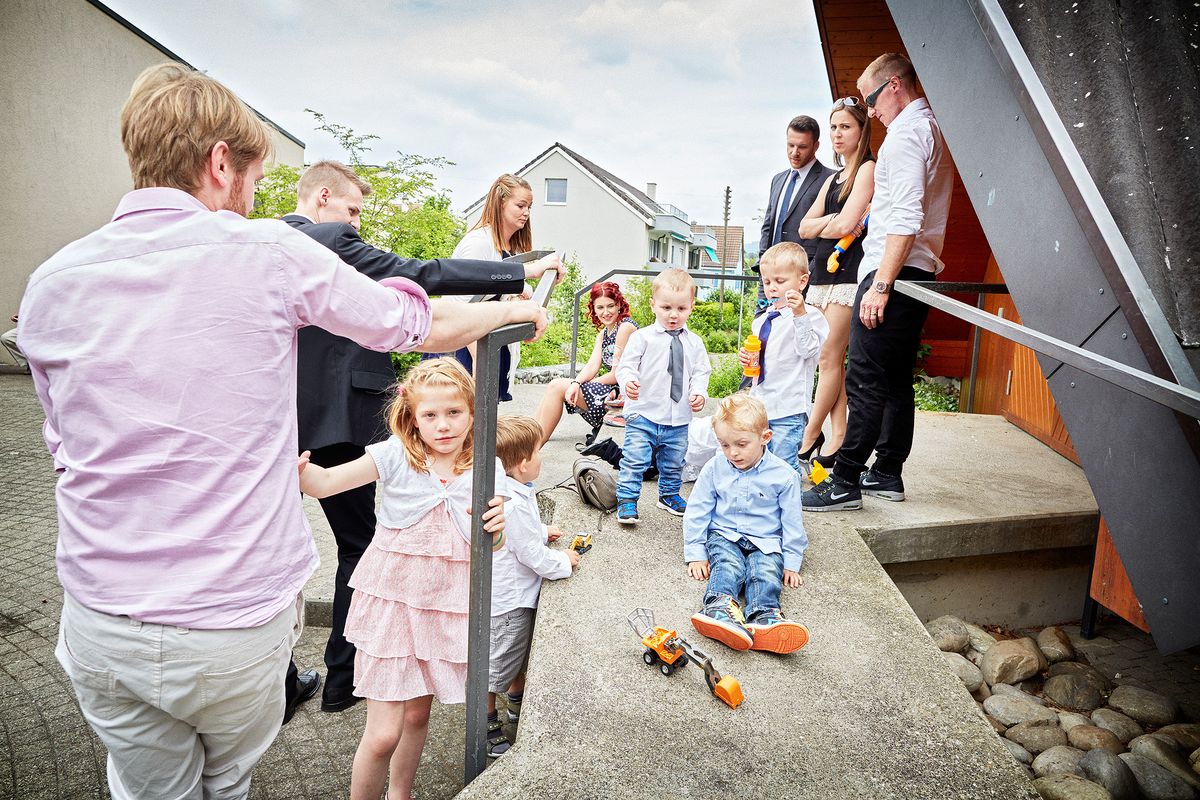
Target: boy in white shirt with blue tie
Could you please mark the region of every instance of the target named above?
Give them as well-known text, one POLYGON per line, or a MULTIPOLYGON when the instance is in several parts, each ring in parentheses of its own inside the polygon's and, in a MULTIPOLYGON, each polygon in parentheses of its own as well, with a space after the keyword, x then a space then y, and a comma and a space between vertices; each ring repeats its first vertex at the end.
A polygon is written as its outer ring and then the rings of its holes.
POLYGON ((628 342, 617 369, 617 380, 626 395, 625 413, 626 427, 617 492, 617 522, 628 525, 639 523, 637 503, 641 493, 643 473, 654 463, 659 469, 657 506, 676 516, 683 516, 687 505, 679 494, 689 424, 694 413, 704 408, 711 365, 702 339, 685 326, 694 306, 697 285, 684 270, 672 268, 659 273, 654 279, 651 292, 655 323, 634 332, 628 342))
MULTIPOLYGON (((809 280, 808 258, 803 247, 790 241, 771 246, 760 258, 760 272, 764 294, 771 303, 767 312, 754 319, 752 331, 762 343, 760 354, 760 374, 749 394, 763 402, 767 412, 772 436, 767 446, 799 473, 801 457, 797 453, 807 424, 813 391, 813 379, 820 351, 829 334, 829 324, 817 308, 805 304, 802 292, 809 280)), ((738 356, 744 367, 750 356, 743 348, 738 356)))

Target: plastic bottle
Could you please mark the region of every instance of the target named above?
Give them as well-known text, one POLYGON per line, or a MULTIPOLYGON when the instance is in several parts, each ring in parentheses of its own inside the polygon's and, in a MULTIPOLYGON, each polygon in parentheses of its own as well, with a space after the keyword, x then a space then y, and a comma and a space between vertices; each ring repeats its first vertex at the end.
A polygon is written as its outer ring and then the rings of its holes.
POLYGON ((749 361, 743 369, 743 375, 746 377, 758 377, 761 371, 760 366, 761 342, 754 334, 750 334, 745 339, 742 346, 748 353, 750 357, 749 361))

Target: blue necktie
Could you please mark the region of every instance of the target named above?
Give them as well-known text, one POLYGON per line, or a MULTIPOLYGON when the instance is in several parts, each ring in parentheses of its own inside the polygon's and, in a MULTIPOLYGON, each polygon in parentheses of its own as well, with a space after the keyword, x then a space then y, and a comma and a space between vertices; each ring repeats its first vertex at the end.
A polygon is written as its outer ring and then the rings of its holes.
POLYGON ((773 321, 781 315, 781 311, 773 310, 768 313, 758 334, 758 337, 761 343, 760 358, 760 370, 759 381, 760 385, 764 382, 767 374, 766 352, 768 339, 770 335, 773 321))
POLYGON ((780 205, 777 210, 775 228, 772 244, 779 243, 781 241, 781 231, 783 222, 787 215, 790 208, 792 194, 797 181, 798 173, 796 170, 792 170, 783 196, 780 205))

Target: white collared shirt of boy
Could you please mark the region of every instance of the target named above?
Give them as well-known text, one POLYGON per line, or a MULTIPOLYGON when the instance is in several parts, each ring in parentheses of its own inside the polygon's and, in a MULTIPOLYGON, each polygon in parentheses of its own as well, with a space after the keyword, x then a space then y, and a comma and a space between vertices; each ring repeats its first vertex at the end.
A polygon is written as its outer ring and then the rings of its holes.
MULTIPOLYGON (((763 352, 763 363, 767 366, 766 379, 754 385, 749 394, 763 402, 770 421, 809 412, 811 405, 812 383, 820 351, 829 334, 829 324, 818 308, 805 305, 805 315, 796 316, 791 308, 785 305, 782 309, 771 308, 768 312, 777 310, 781 313, 774 321, 763 352)), ((752 332, 758 336, 768 315, 761 314, 752 322, 752 332)))
POLYGON ((880 266, 888 234, 915 236, 912 248, 904 263, 938 275, 945 267, 939 256, 944 242, 952 191, 953 171, 948 168, 948 156, 939 126, 926 100, 920 97, 904 108, 887 129, 887 135, 880 149, 875 170, 875 190, 871 203, 871 218, 858 271, 859 283, 880 266))
MULTIPOLYGON (((409 463, 403 442, 393 434, 387 440, 366 446, 366 451, 373 459, 380 476, 378 487, 380 501, 377 516, 378 524, 386 528, 403 529, 413 525, 439 505, 445 505, 458 533, 469 543, 471 539, 471 515, 468 511, 472 504, 472 469, 467 471, 444 484, 435 473, 415 471, 409 463)), ((500 461, 495 459, 495 494, 508 498, 507 479, 500 461)))
POLYGON ((656 424, 670 426, 686 425, 691 421, 693 414, 690 404, 691 397, 698 394, 706 398, 711 366, 702 338, 684 326, 679 337, 684 349, 683 393, 678 401, 671 401, 670 346, 672 337, 660 323, 655 323, 637 330, 630 337, 617 368, 617 380, 623 394, 629 381, 637 380, 640 386, 637 400, 627 398, 624 408, 625 417, 640 415, 656 424))
POLYGON ((720 453, 704 467, 691 492, 683 521, 685 563, 708 560, 706 545, 708 534, 712 530, 735 544, 744 537, 765 554, 782 553, 784 570, 799 572, 809 542, 799 510, 802 493, 801 478, 785 461, 769 451, 764 451, 763 457, 754 465, 743 471, 738 469, 720 453))
POLYGON ((533 487, 505 475, 504 492, 510 499, 505 505, 505 544, 493 554, 491 615, 495 617, 520 608, 536 608, 543 579, 554 580, 569 577, 573 571, 567 553, 547 547, 548 528, 541 520, 533 487))

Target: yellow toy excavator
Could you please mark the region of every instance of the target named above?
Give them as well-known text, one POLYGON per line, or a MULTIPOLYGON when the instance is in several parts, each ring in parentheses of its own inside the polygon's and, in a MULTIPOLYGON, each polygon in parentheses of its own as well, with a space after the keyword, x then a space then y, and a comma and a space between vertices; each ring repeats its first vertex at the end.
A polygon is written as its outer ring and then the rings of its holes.
POLYGON ((627 616, 627 621, 644 646, 643 661, 650 666, 658 665, 658 670, 667 677, 687 665, 690 661, 701 667, 710 690, 714 696, 734 709, 743 702, 744 696, 738 681, 730 675, 722 677, 713 664, 711 657, 678 635, 676 631, 655 625, 654 613, 651 609, 637 608, 627 616))

